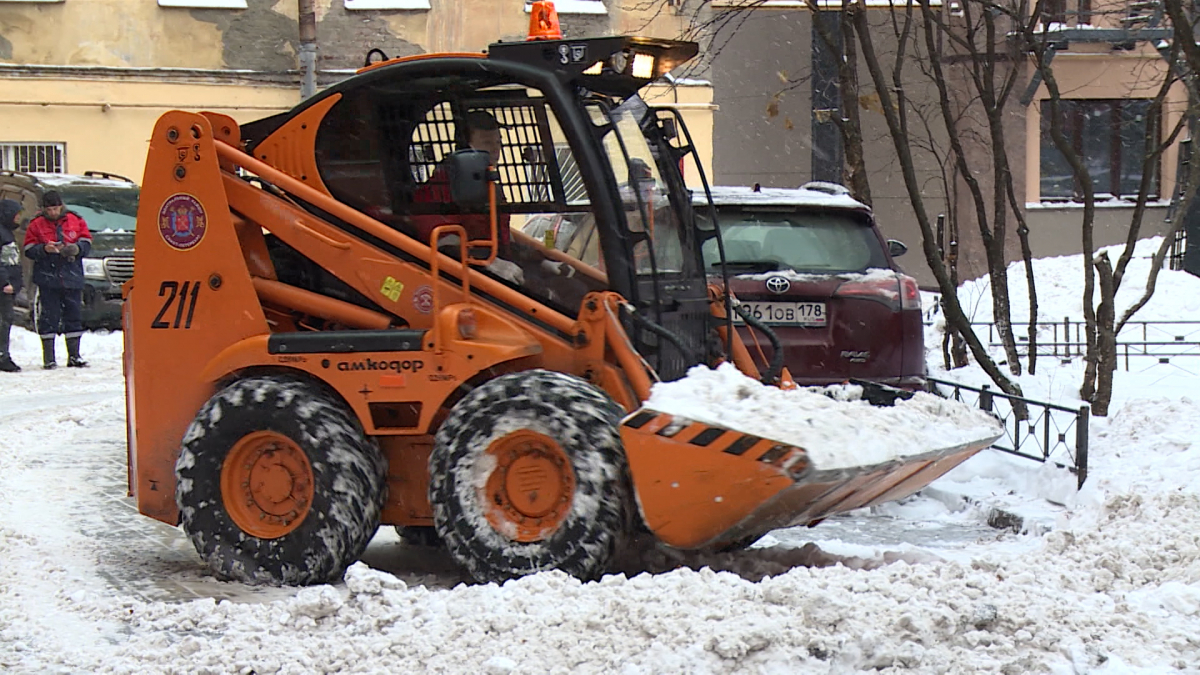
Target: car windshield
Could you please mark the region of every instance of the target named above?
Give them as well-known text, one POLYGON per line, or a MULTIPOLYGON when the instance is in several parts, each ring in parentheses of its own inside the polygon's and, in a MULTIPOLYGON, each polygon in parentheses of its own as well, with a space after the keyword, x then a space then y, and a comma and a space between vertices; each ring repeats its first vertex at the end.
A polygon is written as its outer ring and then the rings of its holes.
POLYGON ((107 187, 74 185, 57 188, 62 196, 68 210, 75 212, 87 222, 88 228, 91 232, 114 231, 135 231, 139 190, 132 187, 123 187, 115 188, 107 187))
MULTIPOLYGON (((889 266, 881 244, 873 229, 863 220, 847 213, 757 212, 724 209, 718 211, 727 265, 733 273, 741 267, 754 271, 789 270, 810 273, 862 272, 870 268, 885 268, 889 266)), ((720 260, 716 239, 710 239, 703 247, 704 258, 709 269, 720 266, 720 260)))

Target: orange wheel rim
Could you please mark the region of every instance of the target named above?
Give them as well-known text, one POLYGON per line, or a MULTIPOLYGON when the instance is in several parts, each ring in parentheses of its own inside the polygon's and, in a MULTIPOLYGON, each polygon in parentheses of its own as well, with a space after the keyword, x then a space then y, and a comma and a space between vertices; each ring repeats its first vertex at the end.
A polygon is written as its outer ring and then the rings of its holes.
POLYGON ((221 489, 224 506, 236 525, 245 532, 258 538, 272 539, 284 536, 298 527, 310 509, 314 492, 314 479, 310 463, 304 451, 287 436, 271 431, 258 431, 245 436, 236 443, 226 458, 221 471, 221 489))
POLYGON ((575 488, 575 474, 569 458, 557 441, 543 434, 523 429, 494 440, 485 452, 496 461, 484 488, 486 518, 495 530, 515 541, 526 543, 544 540, 564 522, 569 512, 575 488))

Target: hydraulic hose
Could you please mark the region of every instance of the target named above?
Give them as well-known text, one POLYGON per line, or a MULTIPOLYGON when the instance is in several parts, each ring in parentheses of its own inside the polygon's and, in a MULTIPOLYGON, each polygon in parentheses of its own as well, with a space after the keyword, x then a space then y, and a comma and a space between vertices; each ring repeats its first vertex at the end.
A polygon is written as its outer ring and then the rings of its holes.
POLYGON ((782 372, 784 355, 781 342, 775 332, 762 322, 752 316, 742 304, 738 303, 733 305, 736 311, 750 327, 761 332, 766 336, 772 347, 773 353, 766 372, 762 377, 763 384, 774 384, 782 372))
POLYGON ((694 353, 686 346, 680 337, 673 332, 643 316, 636 311, 629 305, 625 305, 634 320, 638 325, 652 333, 669 342, 678 350, 688 363, 693 364, 701 363, 694 353))

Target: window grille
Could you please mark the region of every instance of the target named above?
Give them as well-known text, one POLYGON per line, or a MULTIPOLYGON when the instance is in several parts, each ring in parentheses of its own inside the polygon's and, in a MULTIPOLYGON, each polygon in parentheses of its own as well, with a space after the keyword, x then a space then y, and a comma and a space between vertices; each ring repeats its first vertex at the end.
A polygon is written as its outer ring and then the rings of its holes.
POLYGON ((64 173, 65 143, 0 143, 0 169, 28 172, 64 173))

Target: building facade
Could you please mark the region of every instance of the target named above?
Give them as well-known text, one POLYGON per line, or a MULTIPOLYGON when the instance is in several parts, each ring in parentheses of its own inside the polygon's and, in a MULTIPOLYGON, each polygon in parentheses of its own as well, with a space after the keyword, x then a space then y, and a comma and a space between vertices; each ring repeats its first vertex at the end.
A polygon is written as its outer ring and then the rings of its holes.
MULTIPOLYGON (((0 165, 0 169, 76 173, 92 170, 121 174, 141 183, 149 135, 159 114, 172 109, 222 112, 243 123, 285 111, 302 101, 299 65, 299 2, 295 0, 0 0, 0 165)), ((436 52, 480 52, 497 40, 524 40, 529 26, 529 6, 521 0, 312 0, 316 15, 318 88, 337 82, 365 64, 369 50, 378 49, 389 58, 436 52)), ((566 37, 633 33, 673 38, 682 31, 687 19, 678 12, 659 12, 655 6, 629 10, 614 0, 559 0, 558 9, 566 37)), ((670 104, 682 110, 702 157, 711 157, 712 96, 708 82, 690 79, 653 86, 644 96, 650 103, 670 104)), ((695 168, 687 173, 691 181, 699 174, 695 168)))
MULTIPOLYGON (((806 2, 787 0, 715 0, 711 77, 719 110, 714 125, 716 182, 723 184, 793 187, 810 180, 838 180, 844 160, 828 118, 837 106, 836 83, 820 64, 824 42, 806 2)), ((1050 1, 1038 31, 1056 46, 1051 64, 1063 101, 1065 132, 1085 160, 1096 187, 1095 239, 1097 247, 1125 242, 1141 175, 1142 135, 1149 124, 1163 140, 1185 111, 1186 93, 1181 83, 1170 88, 1162 116, 1151 120, 1146 111, 1166 75, 1166 62, 1155 48, 1168 33, 1162 28, 1154 2, 1094 2, 1090 0, 1050 1)), ((1020 56, 1001 66, 1015 71, 1015 86, 1004 112, 1008 155, 1020 212, 1028 223, 1031 247, 1037 258, 1081 252, 1082 199, 1070 171, 1049 138, 1047 89, 1028 60, 1020 56)), ((903 78, 910 124, 923 131, 912 147, 920 191, 931 217, 955 218, 958 228, 960 279, 986 275, 986 260, 967 187, 948 157, 947 133, 937 114, 937 93, 920 65, 921 34, 914 31, 906 48, 913 53, 903 78)), ((898 261, 925 286, 936 283, 920 251, 921 235, 880 102, 860 54, 858 103, 873 207, 885 236, 907 242, 911 252, 898 261)), ((1155 164, 1151 202, 1141 230, 1143 238, 1165 232, 1179 164, 1178 145, 1172 145, 1155 164)), ((890 81, 890 64, 897 50, 896 29, 906 10, 904 2, 865 0, 872 35, 890 81)), ((985 123, 979 117, 964 119, 959 132, 975 167, 988 167, 990 154, 985 123)), ((931 0, 938 17, 952 26, 963 21, 960 2, 931 0)), ((840 2, 821 2, 817 16, 836 35, 840 2)), ((1014 219, 1009 215, 1006 253, 1010 261, 1021 256, 1014 219)), ((959 82, 951 96, 972 90, 968 82, 959 82)))

